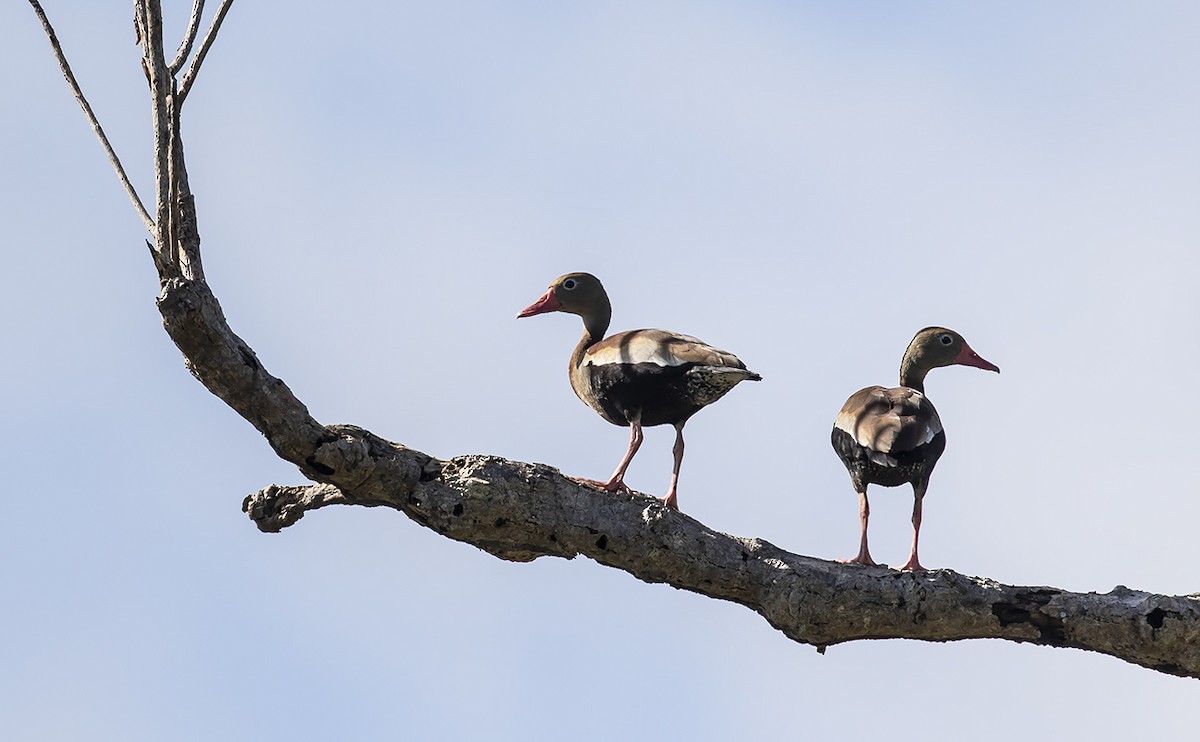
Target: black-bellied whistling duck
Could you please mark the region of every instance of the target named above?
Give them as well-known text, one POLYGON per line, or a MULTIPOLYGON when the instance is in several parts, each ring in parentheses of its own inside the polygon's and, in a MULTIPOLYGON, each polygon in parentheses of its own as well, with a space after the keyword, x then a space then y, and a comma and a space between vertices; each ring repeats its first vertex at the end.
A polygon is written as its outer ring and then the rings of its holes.
POLYGON ((706 405, 716 401, 742 380, 761 380, 734 355, 706 344, 696 338, 656 329, 625 331, 604 339, 611 317, 611 305, 601 282, 591 274, 576 271, 557 278, 536 302, 519 313, 518 318, 558 311, 581 316, 585 332, 570 357, 569 372, 571 386, 578 397, 611 424, 631 427, 630 445, 612 476, 606 481, 583 480, 609 491, 630 492, 622 478, 643 440, 642 426, 673 425, 676 431, 673 474, 664 504, 677 511, 677 483, 684 450, 683 429, 688 419, 706 405))
POLYGON ((869 509, 867 486, 872 483, 890 487, 910 482, 914 490, 913 535, 910 557, 901 570, 923 570, 918 558, 918 542, 923 500, 934 466, 944 450, 946 441, 942 425, 934 406, 924 394, 924 377, 933 368, 958 364, 999 372, 1000 368, 977 355, 957 332, 942 327, 928 327, 917 333, 906 350, 900 369, 900 386, 895 388, 867 387, 853 394, 842 407, 832 432, 832 445, 848 470, 859 499, 861 537, 859 555, 843 562, 876 565, 869 554, 867 536, 869 509))

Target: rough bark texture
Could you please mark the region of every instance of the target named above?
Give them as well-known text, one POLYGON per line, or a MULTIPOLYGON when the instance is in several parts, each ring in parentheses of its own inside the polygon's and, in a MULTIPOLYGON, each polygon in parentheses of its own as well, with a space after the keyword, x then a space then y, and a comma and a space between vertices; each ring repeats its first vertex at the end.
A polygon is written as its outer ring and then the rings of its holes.
POLYGON ((298 521, 307 511, 333 504, 392 507, 439 534, 472 544, 502 559, 526 562, 541 556, 587 557, 651 583, 661 583, 748 606, 791 639, 821 647, 859 639, 906 638, 933 641, 991 638, 1096 651, 1169 674, 1200 677, 1200 598, 1162 596, 1118 587, 1106 594, 1069 592, 1050 587, 1011 586, 946 570, 917 573, 841 564, 791 553, 764 541, 721 534, 649 497, 613 495, 582 485, 552 468, 486 456, 465 456, 443 462, 381 439, 360 428, 340 426, 336 432, 364 452, 370 474, 349 492, 329 484, 266 488, 246 498, 242 507, 263 531, 277 531, 298 521))
MULTIPOLYGON (((223 1, 181 87, 175 80, 187 51, 166 65, 158 0, 135 0, 134 5, 154 114, 156 206, 151 249, 160 277, 159 307, 166 330, 183 355, 188 369, 214 394, 263 433, 278 456, 297 465, 317 485, 269 487, 245 499, 244 509, 263 531, 277 531, 297 521, 305 512, 331 504, 392 507, 436 532, 512 561, 583 555, 648 582, 659 582, 750 607, 790 638, 820 647, 856 639, 907 638, 934 641, 991 638, 1097 651, 1165 673, 1200 678, 1200 597, 1155 595, 1119 587, 1106 594, 1079 594, 1048 587, 1010 586, 945 570, 911 573, 839 564, 786 552, 766 542, 718 533, 644 495, 611 495, 580 484, 549 467, 478 455, 440 461, 352 426, 325 426, 317 421, 281 380, 267 372, 250 347, 233 333, 202 275, 195 203, 188 188, 180 131, 180 98, 190 86, 232 0, 223 1)), ((199 9, 188 26, 191 35, 199 21, 199 9)))

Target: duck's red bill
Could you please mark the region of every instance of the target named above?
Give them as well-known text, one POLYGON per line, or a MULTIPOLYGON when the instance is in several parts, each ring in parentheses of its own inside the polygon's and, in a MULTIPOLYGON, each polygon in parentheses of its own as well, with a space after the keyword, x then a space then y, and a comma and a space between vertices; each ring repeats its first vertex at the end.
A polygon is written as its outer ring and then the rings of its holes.
POLYGON ((551 288, 541 297, 535 302, 520 312, 516 318, 522 318, 544 313, 561 310, 561 305, 557 298, 553 289, 551 288))
POLYGON ((955 364, 970 366, 999 373, 1000 368, 980 356, 965 343, 960 352, 954 360, 955 364))

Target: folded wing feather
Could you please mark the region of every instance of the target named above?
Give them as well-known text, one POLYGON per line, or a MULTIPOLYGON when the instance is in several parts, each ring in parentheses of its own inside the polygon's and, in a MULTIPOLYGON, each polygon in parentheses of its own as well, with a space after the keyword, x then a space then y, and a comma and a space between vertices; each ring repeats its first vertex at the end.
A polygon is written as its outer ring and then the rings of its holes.
POLYGON ((618 333, 597 343, 588 349, 584 362, 592 365, 649 363, 665 367, 692 364, 708 366, 744 369, 745 365, 733 354, 713 347, 694 337, 655 329, 643 329, 618 333))
POLYGON ((868 450, 871 460, 881 465, 896 466, 898 461, 889 454, 899 454, 929 443, 943 429, 940 420, 933 406, 924 395, 917 391, 906 387, 886 388, 876 386, 863 389, 851 396, 844 405, 835 422, 835 426, 849 434, 862 446, 868 450))

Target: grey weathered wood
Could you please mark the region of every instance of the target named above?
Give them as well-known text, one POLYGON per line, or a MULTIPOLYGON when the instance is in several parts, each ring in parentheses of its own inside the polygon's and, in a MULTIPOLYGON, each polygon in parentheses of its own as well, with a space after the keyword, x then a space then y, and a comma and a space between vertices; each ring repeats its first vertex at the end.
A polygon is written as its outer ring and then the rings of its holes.
POLYGON ((194 0, 193 8, 185 35, 177 51, 176 55, 168 66, 171 73, 177 74, 186 60, 190 55, 194 41, 198 32, 206 0, 194 0))
POLYGON ((193 59, 179 86, 179 98, 181 102, 189 93, 201 66, 234 0, 222 0, 207 31, 199 49, 193 59))
MULTIPOLYGON (((161 279, 158 303, 166 331, 181 351, 188 369, 213 393, 260 431, 280 457, 297 465, 314 485, 270 486, 246 498, 242 507, 263 531, 277 531, 298 521, 306 512, 332 504, 392 507, 443 536, 471 544, 502 559, 520 562, 546 556, 587 557, 648 582, 662 583, 749 607, 791 639, 819 647, 860 639, 905 638, 932 641, 990 638, 1096 651, 1165 673, 1200 678, 1200 597, 1156 595, 1118 587, 1106 594, 1068 592, 1056 588, 1011 586, 946 570, 918 573, 840 564, 787 552, 769 543, 720 533, 645 496, 608 494, 579 483, 546 466, 475 455, 441 461, 351 425, 321 425, 281 380, 268 372, 250 347, 232 331, 200 268, 200 238, 182 150, 178 66, 164 61, 159 0, 134 0, 135 11, 152 98, 155 132, 156 220, 149 224, 157 242, 150 247, 161 279)), ((182 87, 189 87, 230 3, 224 0, 182 87)))
MULTIPOLYGON (((1118 587, 1106 594, 1076 593, 1045 586, 1015 586, 945 570, 915 573, 837 563, 791 553, 760 539, 742 538, 714 531, 693 518, 664 507, 657 499, 641 495, 615 495, 582 485, 550 467, 472 455, 443 462, 349 426, 338 426, 337 461, 347 461, 344 451, 356 451, 354 470, 367 474, 346 491, 330 484, 266 488, 246 498, 242 507, 263 531, 277 531, 296 522, 308 511, 334 504, 392 507, 441 535, 471 544, 505 560, 528 561, 542 556, 587 557, 651 583, 661 583, 747 606, 793 640, 821 647, 861 639, 902 638, 936 641, 987 638, 1096 651, 1166 673, 1200 678, 1200 598, 1157 595, 1118 587)), ((343 471, 326 476, 340 480, 343 471)))

